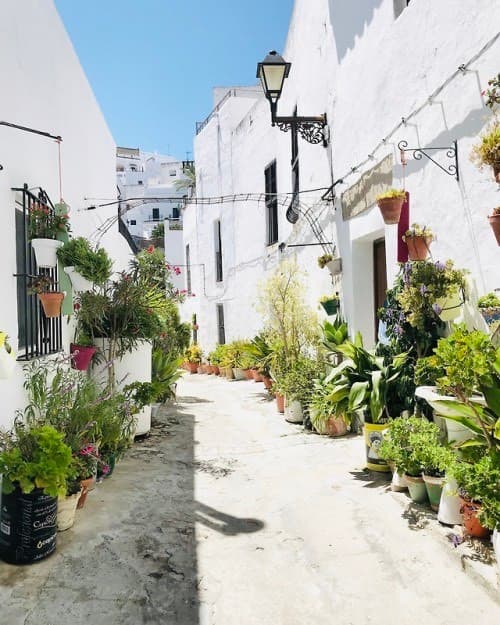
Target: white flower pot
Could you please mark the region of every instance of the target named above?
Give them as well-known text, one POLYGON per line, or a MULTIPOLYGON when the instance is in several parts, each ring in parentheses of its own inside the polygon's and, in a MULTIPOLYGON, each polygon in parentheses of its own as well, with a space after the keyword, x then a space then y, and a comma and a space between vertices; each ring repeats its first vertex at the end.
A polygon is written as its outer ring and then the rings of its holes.
POLYGON ((90 291, 93 287, 93 283, 80 274, 73 266, 64 267, 64 271, 70 278, 73 288, 75 292, 79 292, 90 291))
POLYGON ((78 492, 78 493, 68 496, 58 498, 57 526, 59 531, 64 531, 72 527, 74 523, 76 512, 76 507, 82 491, 78 492))
POLYGON ((446 322, 451 321, 459 317, 462 311, 463 299, 461 290, 458 290, 447 297, 439 298, 437 299, 436 304, 442 309, 438 316, 439 316, 441 320, 446 322))
POLYGON ((438 514, 438 520, 442 523, 448 525, 462 525, 462 516, 460 512, 461 503, 458 494, 458 486, 456 480, 450 477, 446 476, 440 500, 438 514))
POLYGON ((233 368, 232 371, 233 371, 234 379, 239 381, 246 380, 246 378, 244 370, 240 368, 233 368))
POLYGON ((57 264, 57 249, 63 246, 63 242, 53 239, 36 238, 32 240, 31 243, 35 256, 36 263, 39 268, 54 268, 57 264))
POLYGON ((391 486, 391 490, 395 492, 401 492, 407 490, 408 488, 407 482, 404 474, 399 472, 395 470, 392 477, 391 486))
POLYGON ((286 400, 285 409, 285 421, 292 423, 299 423, 299 424, 303 422, 303 413, 302 406, 300 401, 295 401, 287 402, 286 400))
POLYGON ((326 266, 332 276, 335 276, 341 274, 342 270, 342 262, 341 258, 336 258, 326 263, 326 266))
POLYGON ((5 346, 0 349, 0 379, 5 379, 10 378, 15 368, 16 362, 16 358, 15 354, 13 350, 9 353, 6 351, 5 346))

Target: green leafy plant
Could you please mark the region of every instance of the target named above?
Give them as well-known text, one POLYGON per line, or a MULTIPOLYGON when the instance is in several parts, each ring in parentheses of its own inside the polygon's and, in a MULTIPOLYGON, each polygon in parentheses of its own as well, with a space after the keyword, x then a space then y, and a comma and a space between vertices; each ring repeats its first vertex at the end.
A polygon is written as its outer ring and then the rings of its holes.
POLYGON ((376 201, 387 199, 398 198, 403 198, 403 200, 406 196, 405 190, 401 189, 400 189, 391 188, 386 191, 380 194, 376 197, 376 201))
POLYGON ((203 356, 203 353, 199 345, 193 342, 185 351, 184 356, 186 361, 190 363, 201 364, 203 356))
POLYGON ((322 365, 316 360, 304 357, 301 357, 293 367, 283 375, 280 382, 279 391, 286 396, 287 401, 299 401, 305 408, 309 403, 313 395, 314 385, 313 380, 321 373, 322 365))
POLYGON ((478 308, 489 308, 500 307, 500 298, 495 293, 491 292, 479 298, 478 303, 478 308))
POLYGON ((481 137, 480 142, 473 147, 471 154, 471 161, 477 165, 481 169, 484 165, 488 165, 492 167, 500 167, 500 121, 495 119, 490 126, 481 137))
POLYGON ((152 230, 151 235, 152 240, 153 239, 160 239, 163 241, 165 234, 165 226, 164 222, 157 224, 152 230))
POLYGON ((408 238, 422 237, 431 239, 432 240, 434 239, 434 235, 432 231, 429 227, 425 226, 421 226, 415 222, 405 233, 402 238, 404 242, 408 238))
POLYGON ((10 494, 18 486, 23 493, 30 493, 36 488, 42 489, 45 494, 52 496, 65 495, 67 480, 72 471, 73 460, 71 450, 64 442, 64 437, 62 433, 56 431, 53 427, 46 425, 28 426, 16 418, 12 431, 3 435, 0 444, 0 472, 3 476, 2 487, 3 494, 10 494))
POLYGON ((47 206, 40 202, 34 202, 29 210, 28 217, 28 235, 30 240, 37 238, 56 239, 58 235, 66 232, 70 232, 69 219, 69 214, 57 214, 47 206))
POLYGON ((156 384, 158 391, 156 400, 162 403, 176 396, 174 389, 175 384, 182 374, 180 367, 182 359, 172 355, 159 349, 154 349, 152 356, 152 381, 156 384))
POLYGON ((334 294, 336 295, 326 295, 322 296, 319 300, 320 303, 329 302, 335 302, 338 306, 340 303, 340 298, 338 293, 334 294))
POLYGON ((83 237, 77 237, 70 240, 57 250, 57 257, 64 266, 74 266, 76 270, 85 278, 96 284, 101 285, 105 283, 110 278, 112 270, 112 261, 104 248, 93 249, 89 241, 83 237))
POLYGON ((308 408, 312 425, 318 431, 322 431, 331 417, 343 419, 348 427, 351 422, 351 413, 348 408, 348 403, 347 398, 341 387, 336 386, 336 380, 331 380, 325 375, 321 375, 314 380, 312 390, 308 404, 308 408))
POLYGON ((493 111, 497 108, 495 107, 500 104, 500 73, 497 76, 489 80, 488 81, 488 88, 483 91, 481 95, 486 95, 487 97, 485 103, 485 105, 493 111))
POLYGON ((39 294, 51 292, 53 291, 52 287, 55 285, 55 281, 47 274, 41 274, 33 278, 32 278, 28 286, 28 294, 39 294))
POLYGON ((319 268, 324 268, 329 262, 333 260, 333 258, 332 254, 326 254, 320 255, 317 260, 319 268))
POLYGON ((273 356, 273 350, 269 338, 265 333, 261 333, 252 339, 245 349, 252 362, 251 367, 255 367, 263 376, 270 377, 270 368, 273 356))
POLYGON ((425 330, 429 317, 436 317, 442 311, 436 302, 441 298, 448 297, 458 290, 465 294, 466 287, 464 270, 455 269, 452 261, 448 259, 447 263, 427 261, 417 261, 405 263, 402 267, 402 287, 397 296, 397 300, 405 316, 405 320, 411 325, 420 330, 425 330))

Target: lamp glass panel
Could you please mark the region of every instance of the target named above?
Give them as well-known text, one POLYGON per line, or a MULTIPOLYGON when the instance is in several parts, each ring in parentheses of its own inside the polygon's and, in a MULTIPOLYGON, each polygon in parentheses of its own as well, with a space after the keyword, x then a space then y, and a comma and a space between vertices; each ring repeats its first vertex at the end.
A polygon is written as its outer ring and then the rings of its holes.
POLYGON ((267 96, 276 100, 280 97, 283 85, 286 69, 286 65, 276 64, 270 64, 268 65, 263 65, 261 71, 261 80, 267 96))

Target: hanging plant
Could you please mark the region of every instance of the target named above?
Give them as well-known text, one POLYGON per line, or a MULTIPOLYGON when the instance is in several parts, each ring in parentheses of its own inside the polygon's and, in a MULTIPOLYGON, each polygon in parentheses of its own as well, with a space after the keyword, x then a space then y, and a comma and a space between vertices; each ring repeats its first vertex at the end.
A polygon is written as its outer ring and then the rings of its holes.
POLYGON ((377 196, 376 201, 382 215, 385 224, 390 225, 399 223, 402 207, 406 197, 405 191, 392 188, 385 192, 377 196))
POLYGON ((492 167, 495 180, 500 184, 500 120, 495 120, 487 131, 481 137, 481 141, 473 147, 470 158, 472 162, 476 164, 481 170, 485 164, 492 167))
POLYGON ((409 259, 413 261, 426 259, 430 251, 430 245, 434 239, 434 236, 430 228, 426 226, 421 227, 420 225, 415 223, 405 233, 401 239, 406 243, 408 249, 409 259))

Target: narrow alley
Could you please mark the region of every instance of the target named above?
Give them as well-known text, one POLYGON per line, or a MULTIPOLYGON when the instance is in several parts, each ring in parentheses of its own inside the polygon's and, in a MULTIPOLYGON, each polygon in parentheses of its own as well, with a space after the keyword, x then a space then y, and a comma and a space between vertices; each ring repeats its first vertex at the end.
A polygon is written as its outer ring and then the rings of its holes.
POLYGON ((147 624, 182 625, 305 625, 413 624, 442 625, 495 622, 494 614, 500 616, 499 606, 488 593, 462 571, 448 544, 429 533, 425 516, 418 520, 418 506, 403 506, 381 478, 374 482, 363 470, 364 451, 361 436, 333 439, 305 433, 300 426, 287 425, 259 383, 230 382, 211 376, 185 375, 179 384, 178 404, 163 407, 150 437, 136 443, 111 479, 96 486, 73 529, 59 534, 57 554, 29 568, 0 564, 1 625, 134 625, 147 624))

